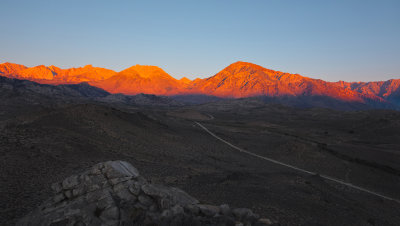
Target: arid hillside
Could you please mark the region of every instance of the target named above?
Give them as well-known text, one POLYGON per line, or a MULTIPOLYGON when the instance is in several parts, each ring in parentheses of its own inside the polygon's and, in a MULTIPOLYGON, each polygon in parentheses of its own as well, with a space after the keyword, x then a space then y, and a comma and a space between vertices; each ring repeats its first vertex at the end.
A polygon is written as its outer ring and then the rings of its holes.
POLYGON ((27 81, 7 79, 7 83, 0 87, 8 95, 3 95, 0 122, 0 146, 1 162, 0 225, 11 225, 52 195, 50 188, 52 183, 60 181, 68 176, 81 173, 96 163, 113 160, 122 160, 130 162, 140 169, 141 173, 152 182, 180 188, 198 198, 200 202, 214 204, 228 203, 233 207, 243 207, 252 209, 257 213, 283 225, 400 225, 399 203, 367 192, 325 179, 322 175, 331 177, 399 201, 400 178, 399 151, 400 116, 398 111, 384 110, 356 111, 347 112, 316 108, 301 109, 266 103, 258 99, 233 99, 198 105, 174 105, 159 97, 147 97, 146 106, 123 100, 130 97, 120 96, 113 101, 112 95, 99 91, 90 87, 70 85, 66 87, 43 85, 27 81), (272 159, 315 173, 307 174, 242 152, 209 134, 204 128, 230 144, 257 155, 272 159), (75 93, 75 98, 64 98, 69 93, 75 93), (107 101, 99 101, 99 98, 112 98, 107 101), (91 95, 85 94, 87 90, 92 90, 91 95), (58 98, 51 98, 55 92, 58 98))

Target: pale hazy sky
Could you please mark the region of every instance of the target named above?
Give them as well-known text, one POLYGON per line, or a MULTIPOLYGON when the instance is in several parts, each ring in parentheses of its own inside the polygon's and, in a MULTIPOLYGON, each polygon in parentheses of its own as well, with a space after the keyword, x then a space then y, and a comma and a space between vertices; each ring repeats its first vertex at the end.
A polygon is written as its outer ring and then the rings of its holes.
POLYGON ((43 65, 54 65, 64 68, 82 66, 86 64, 114 69, 118 71, 136 64, 154 65, 159 66, 176 78, 186 76, 190 78, 211 76, 228 65, 239 60, 255 63, 268 68, 331 81, 343 80, 352 81, 386 80, 390 78, 400 78, 400 1, 377 0, 343 1, 271 0, 247 1, 243 0, 155 1, 102 1, 96 0, 38 1, 0 0, 0 63, 11 62, 23 64, 27 66, 43 65))

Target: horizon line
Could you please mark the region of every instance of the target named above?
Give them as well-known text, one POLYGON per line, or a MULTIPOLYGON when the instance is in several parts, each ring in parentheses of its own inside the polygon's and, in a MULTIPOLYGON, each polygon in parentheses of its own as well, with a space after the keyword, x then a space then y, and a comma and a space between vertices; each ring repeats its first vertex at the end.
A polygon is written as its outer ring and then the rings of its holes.
POLYGON ((204 77, 196 77, 192 79, 191 79, 186 76, 180 77, 182 78, 177 78, 170 73, 168 73, 165 69, 161 67, 156 65, 144 64, 133 64, 119 71, 112 69, 100 66, 95 66, 92 64, 86 64, 82 66, 77 66, 67 67, 67 68, 54 65, 49 65, 41 64, 33 66, 27 66, 24 64, 9 62, 11 61, 0 62, 0 66, 2 64, 7 64, 5 63, 20 65, 24 66, 28 68, 32 68, 40 66, 44 66, 48 68, 51 67, 55 67, 59 68, 63 70, 73 69, 84 68, 88 66, 96 68, 100 68, 113 71, 117 73, 119 73, 125 70, 135 66, 142 66, 157 67, 159 68, 172 77, 177 80, 180 80, 184 78, 188 79, 191 81, 193 81, 197 79, 206 79, 212 77, 231 65, 237 63, 246 63, 256 65, 268 70, 290 74, 295 75, 297 75, 317 80, 321 80, 326 82, 330 82, 334 83, 338 82, 359 83, 380 82, 385 81, 396 80, 400 79, 400 78, 392 78, 385 80, 380 80, 358 81, 352 81, 340 80, 332 81, 324 80, 319 78, 311 77, 302 74, 296 73, 286 72, 274 69, 267 68, 261 65, 250 62, 244 61, 239 60, 232 63, 224 67, 224 68, 217 72, 212 75, 207 75, 204 77))

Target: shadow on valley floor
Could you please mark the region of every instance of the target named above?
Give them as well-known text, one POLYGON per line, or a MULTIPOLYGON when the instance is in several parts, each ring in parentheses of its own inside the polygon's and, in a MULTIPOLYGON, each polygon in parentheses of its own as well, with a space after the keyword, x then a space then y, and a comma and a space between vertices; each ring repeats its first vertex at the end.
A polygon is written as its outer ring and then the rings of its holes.
POLYGON ((306 169, 332 176, 399 199, 400 181, 398 173, 400 169, 400 112, 384 110, 344 112, 323 109, 299 109, 247 100, 246 104, 242 102, 228 102, 215 107, 215 103, 193 106, 158 108, 111 106, 92 104, 68 104, 41 109, 33 109, 29 112, 20 112, 13 117, 0 121, 1 186, 0 203, 0 225, 12 224, 51 195, 50 184, 71 175, 82 171, 98 162, 120 159, 131 162, 150 180, 181 188, 206 203, 228 203, 232 206, 248 207, 266 217, 286 225, 400 225, 400 209, 398 204, 340 185, 326 181, 317 176, 302 175, 292 170, 251 157, 237 151, 206 133, 192 121, 199 120, 220 137, 244 149, 306 169))

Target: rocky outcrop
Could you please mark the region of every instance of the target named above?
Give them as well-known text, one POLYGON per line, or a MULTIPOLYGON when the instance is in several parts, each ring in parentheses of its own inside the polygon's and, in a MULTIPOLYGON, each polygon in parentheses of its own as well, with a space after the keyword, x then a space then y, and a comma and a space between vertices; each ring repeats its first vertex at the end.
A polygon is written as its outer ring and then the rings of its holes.
POLYGON ((203 204, 180 189, 150 183, 144 179, 132 165, 123 161, 111 161, 97 164, 89 170, 79 175, 72 176, 59 183, 55 183, 52 187, 56 194, 32 212, 18 222, 17 225, 22 226, 46 225, 50 226, 107 225, 111 226, 124 225, 271 225, 270 221, 264 218, 260 219, 259 215, 253 213, 250 209, 242 208, 231 209, 227 204, 218 206, 203 204))

